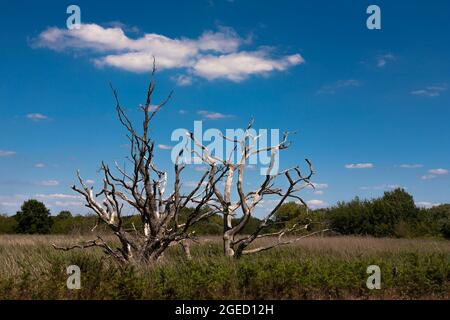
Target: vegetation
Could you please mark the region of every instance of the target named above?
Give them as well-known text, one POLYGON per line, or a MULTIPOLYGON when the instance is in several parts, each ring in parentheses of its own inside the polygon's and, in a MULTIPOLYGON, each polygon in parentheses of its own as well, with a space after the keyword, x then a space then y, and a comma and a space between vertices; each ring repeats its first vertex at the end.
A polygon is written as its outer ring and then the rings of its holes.
MULTIPOLYGON (((0 235, 0 299, 450 299, 450 248, 448 240, 404 239, 384 238, 380 236, 450 238, 450 205, 442 205, 427 209, 416 208, 410 196, 401 189, 386 193, 382 198, 370 200, 355 199, 331 208, 307 211, 303 205, 292 202, 282 205, 274 217, 269 230, 275 231, 295 223, 308 224, 311 232, 329 226, 342 235, 331 237, 312 237, 275 250, 235 260, 224 257, 220 236, 223 225, 222 216, 215 215, 197 224, 194 229, 200 240, 191 246, 192 261, 187 259, 178 246, 170 246, 158 264, 135 264, 119 267, 113 260, 105 258, 99 248, 90 250, 56 251, 48 244, 67 245, 92 239, 92 230, 99 218, 93 215, 74 215, 66 210, 52 217, 44 206, 32 200, 23 204, 21 214, 12 217, 0 216, 0 233, 17 233, 20 220, 22 230, 33 231, 42 230, 56 235, 0 235), (366 286, 366 267, 373 264, 380 266, 382 273, 382 290, 369 290, 366 286), (82 273, 82 290, 68 290, 66 268, 72 264, 79 265, 82 273), (50 229, 36 227, 41 225, 30 213, 50 219, 45 225, 51 225, 50 229), (345 236, 341 234, 371 234, 377 237, 345 236), (24 221, 32 222, 29 226, 24 221)), ((111 247, 118 245, 109 228, 101 222, 95 229, 111 247)), ((139 227, 142 222, 139 216, 123 217, 124 230, 139 227)), ((259 219, 252 217, 244 231, 250 235, 260 224, 259 219)), ((254 246, 267 246, 276 241, 272 238, 262 238, 254 246)), ((180 223, 189 216, 192 208, 184 208, 180 215, 180 223)))
POLYGON ((17 228, 17 221, 14 217, 10 217, 6 215, 0 215, 0 234, 12 234, 16 232, 17 228))
MULTIPOLYGON (((60 245, 66 245, 84 239, 65 236, 0 236, 0 299, 412 299, 450 299, 450 247, 446 240, 416 240, 361 237, 313 237, 294 244, 251 256, 245 256, 238 260, 223 257, 220 237, 200 237, 200 243, 191 247, 193 259, 188 262, 178 246, 169 247, 161 263, 149 265, 132 265, 118 268, 112 259, 106 260, 99 249, 63 252, 54 250, 47 244, 54 242, 60 245), (367 276, 366 267, 373 264, 380 266, 382 274, 381 290, 369 290, 366 286, 367 276), (66 267, 74 264, 81 268, 81 290, 70 290, 66 289, 66 267)), ((275 240, 265 239, 263 245, 275 240)), ((110 241, 117 241, 112 237, 104 237, 110 241)))
POLYGON ((15 219, 17 223, 16 229, 17 233, 34 234, 47 234, 50 232, 53 221, 50 216, 50 212, 43 203, 33 199, 31 200, 25 201, 21 207, 21 211, 17 212, 15 219))
MULTIPOLYGON (((286 203, 279 208, 267 228, 266 232, 275 232, 296 223, 300 225, 307 225, 308 231, 316 231, 331 227, 334 233, 345 235, 370 235, 378 237, 395 237, 400 238, 433 237, 450 239, 450 204, 439 205, 428 209, 417 208, 411 195, 410 195, 401 188, 385 193, 383 197, 371 200, 362 200, 356 198, 349 202, 341 202, 332 208, 313 210, 307 210, 303 205, 293 202, 286 203)), ((43 204, 37 205, 34 199, 26 202, 23 207, 28 216, 35 210, 30 207, 39 209, 36 217, 43 217, 50 229, 44 228, 42 233, 59 234, 90 234, 99 219, 96 215, 74 215, 68 211, 62 211, 58 215, 50 217, 52 222, 48 222, 47 210, 42 208, 43 204)), ((30 233, 37 233, 35 220, 40 218, 24 219, 23 214, 10 217, 0 214, 0 234, 24 233, 24 229, 30 233)), ((221 235, 223 230, 223 219, 219 214, 215 214, 206 219, 199 222, 191 228, 197 235, 221 235)), ((125 229, 142 228, 142 220, 137 216, 123 216, 123 225, 125 229)), ((244 234, 251 234, 260 226, 261 220, 255 217, 251 217, 242 232, 244 234)), ((179 221, 183 222, 195 209, 186 207, 181 210, 179 221)), ((111 233, 105 224, 100 223, 95 230, 106 235, 111 233)), ((233 223, 235 224, 240 220, 236 218, 233 223)), ((202 212, 207 212, 208 208, 204 208, 202 212)))
POLYGON ((338 233, 345 234, 404 237, 445 236, 446 225, 450 222, 450 205, 443 205, 435 207, 429 209, 417 208, 414 203, 412 196, 402 189, 397 189, 389 192, 385 192, 383 197, 371 200, 361 200, 357 198, 347 203, 343 202, 339 203, 335 206, 326 210, 331 228, 338 233))

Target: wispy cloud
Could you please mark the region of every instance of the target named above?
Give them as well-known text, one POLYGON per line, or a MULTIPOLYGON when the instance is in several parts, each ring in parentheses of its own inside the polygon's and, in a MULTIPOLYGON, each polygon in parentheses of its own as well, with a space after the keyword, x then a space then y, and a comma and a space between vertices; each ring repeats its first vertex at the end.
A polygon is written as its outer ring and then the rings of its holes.
POLYGON ((403 164, 399 165, 400 168, 409 169, 423 168, 422 167, 424 166, 421 164, 403 164))
POLYGON ((313 185, 315 189, 326 189, 330 186, 326 183, 312 183, 312 185, 313 185))
POLYGON ((56 193, 54 194, 37 194, 33 197, 40 199, 60 199, 58 200, 65 199, 82 199, 82 197, 77 195, 73 195, 56 193))
POLYGON ((431 174, 440 175, 445 175, 449 173, 450 172, 446 169, 439 168, 437 169, 433 169, 429 170, 430 175, 431 174))
POLYGON ((47 207, 51 209, 52 213, 54 214, 61 210, 69 208, 75 208, 80 210, 85 209, 84 203, 81 196, 76 195, 55 193, 53 194, 41 194, 27 195, 23 194, 7 195, 0 195, 0 210, 4 212, 12 213, 19 210, 24 201, 31 199, 35 199, 44 202, 47 207))
POLYGON ((421 179, 424 180, 428 180, 433 179, 441 175, 446 175, 450 172, 446 169, 438 168, 436 169, 430 169, 428 172, 428 174, 422 176, 421 179))
POLYGON ((208 170, 209 169, 205 166, 201 166, 197 165, 195 166, 194 167, 194 171, 199 172, 204 172, 208 170))
POLYGON ((445 84, 441 85, 431 86, 428 86, 422 89, 419 89, 411 91, 412 96, 413 95, 429 97, 435 97, 439 96, 444 92, 447 90, 448 86, 445 84))
POLYGON ((388 54, 380 55, 376 58, 376 65, 378 68, 382 68, 386 66, 388 62, 395 61, 396 59, 396 57, 391 53, 386 53, 388 54))
POLYGON ((169 145, 162 144, 158 144, 158 148, 162 150, 171 150, 173 147, 169 145))
POLYGON ((306 201, 307 205, 313 207, 323 207, 327 205, 327 203, 321 200, 314 199, 306 201))
MULTIPOLYGON (((184 186, 190 188, 196 188, 198 185, 199 181, 185 181, 187 182, 183 183, 184 186)), ((206 185, 208 183, 204 181, 203 183, 202 181, 202 185, 206 185)))
POLYGON ((26 195, 22 195, 16 194, 18 195, 0 195, 0 207, 5 208, 3 209, 8 210, 11 212, 18 209, 23 202, 23 201, 27 199, 26 195))
POLYGON ((301 64, 305 61, 299 53, 275 57, 273 48, 261 47, 253 51, 245 51, 240 48, 250 43, 250 39, 240 37, 232 28, 222 27, 215 31, 205 31, 197 38, 171 38, 160 34, 148 33, 139 38, 131 38, 126 35, 122 27, 118 25, 114 27, 103 27, 97 24, 82 24, 79 29, 70 30, 53 27, 42 32, 32 42, 33 47, 43 47, 58 51, 66 50, 87 51, 94 55, 93 62, 100 67, 113 67, 132 72, 141 73, 150 71, 153 63, 153 56, 157 59, 158 69, 184 69, 187 74, 173 78, 179 85, 187 85, 191 83, 193 75, 211 80, 218 79, 226 79, 237 82, 241 81, 252 75, 262 75, 277 71, 283 71, 293 66, 301 64))
POLYGON ((58 186, 60 184, 58 180, 44 180, 39 183, 41 186, 50 187, 58 186))
POLYGON ((370 186, 364 186, 359 188, 362 190, 391 190, 399 188, 408 189, 397 184, 380 184, 382 185, 370 186))
POLYGON ((39 113, 30 113, 26 115, 26 118, 33 121, 37 121, 48 120, 49 118, 49 117, 43 114, 39 113))
POLYGON ((352 164, 347 164, 346 163, 345 168, 350 169, 369 169, 374 167, 374 164, 372 163, 350 163, 352 164))
POLYGON ((16 152, 14 151, 4 150, 0 150, 0 157, 10 157, 16 155, 16 152))
POLYGON ((222 119, 231 118, 234 116, 232 115, 226 114, 204 110, 201 110, 196 113, 200 115, 205 119, 212 120, 218 120, 222 119))
POLYGON ((54 206, 63 207, 63 208, 72 207, 84 207, 85 203, 81 201, 55 201, 54 204, 54 206))
POLYGON ((439 203, 433 203, 425 201, 420 201, 422 202, 415 202, 415 205, 418 207, 426 208, 430 208, 435 206, 439 206, 441 204, 439 203))
POLYGON ((189 75, 178 75, 171 77, 171 79, 176 82, 179 86, 187 86, 191 85, 193 81, 193 77, 189 75))
POLYGON ((346 80, 339 80, 332 84, 325 85, 318 90, 316 94, 333 94, 342 89, 348 88, 351 87, 359 87, 362 83, 358 80, 353 79, 350 79, 346 80))
POLYGON ((45 167, 45 164, 43 163, 37 163, 32 166, 35 168, 40 168, 38 169, 43 168, 45 167))
POLYGON ((312 185, 307 186, 307 188, 312 189, 314 189, 313 193, 317 195, 323 195, 324 193, 324 189, 326 189, 328 188, 328 184, 326 183, 311 183, 312 185))
POLYGON ((0 204, 1 206, 6 207, 16 207, 20 206, 21 203, 20 202, 8 201, 1 201, 0 204))

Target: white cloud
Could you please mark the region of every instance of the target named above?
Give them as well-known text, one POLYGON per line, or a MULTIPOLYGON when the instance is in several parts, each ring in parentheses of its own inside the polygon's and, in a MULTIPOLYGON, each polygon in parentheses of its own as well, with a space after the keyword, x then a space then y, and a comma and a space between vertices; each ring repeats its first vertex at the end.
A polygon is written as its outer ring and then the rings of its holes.
MULTIPOLYGON (((198 185, 199 181, 185 181, 187 182, 183 183, 183 186, 190 188, 196 188, 198 185)), ((205 181, 203 182, 202 183, 203 186, 207 184, 207 182, 205 181)))
POLYGON ((127 36, 120 25, 113 27, 105 27, 93 24, 82 24, 80 28, 71 30, 52 27, 42 32, 33 42, 34 47, 43 47, 58 51, 67 50, 88 51, 94 54, 93 62, 100 67, 113 67, 138 73, 151 71, 155 56, 158 69, 184 69, 188 75, 179 75, 173 79, 180 85, 189 85, 192 81, 192 75, 196 75, 210 80, 222 78, 234 81, 241 81, 251 75, 264 74, 275 71, 283 71, 290 67, 304 62, 303 58, 298 54, 289 55, 276 58, 266 49, 258 49, 254 51, 245 51, 239 50, 242 46, 249 43, 249 39, 243 39, 231 28, 222 27, 216 32, 206 31, 196 39, 186 38, 172 38, 153 33, 144 34, 142 37, 133 39, 127 36))
POLYGON ((55 201, 54 205, 60 207, 84 207, 84 203, 80 201, 55 201))
POLYGON ((275 71, 282 71, 287 69, 287 68, 304 62, 303 58, 298 54, 288 56, 278 59, 270 59, 265 51, 258 51, 254 52, 242 52, 216 56, 210 55, 200 58, 193 67, 195 74, 211 80, 219 78, 225 78, 237 82, 244 80, 250 75, 255 74, 263 74, 275 71))
POLYGON ((80 199, 83 197, 76 195, 62 194, 56 193, 54 194, 37 194, 33 197, 40 199, 59 199, 57 200, 66 199, 80 199))
POLYGON ((323 190, 328 188, 328 184, 324 183, 312 183, 313 186, 309 185, 306 187, 309 189, 314 189, 314 190, 313 193, 317 195, 323 195, 324 193, 324 191, 323 190), (314 188, 313 187, 314 185, 314 188))
POLYGON ((436 178, 440 175, 446 175, 450 172, 446 169, 439 168, 437 169, 432 169, 428 170, 428 174, 422 176, 421 179, 424 180, 428 180, 436 178))
POLYGON ((361 190, 391 190, 399 188, 408 189, 405 187, 403 187, 399 185, 395 184, 383 184, 379 185, 373 186, 368 186, 360 187, 361 190))
MULTIPOLYGON (((22 194, 8 195, 0 195, 0 212, 12 214, 19 210, 24 201, 31 199, 36 199, 43 202, 49 208, 51 208, 52 214, 54 214, 61 210, 67 209, 67 207, 71 207, 85 210, 84 202, 80 201, 82 197, 77 195, 61 194, 56 193, 54 194, 44 194, 26 195, 22 194)), ((82 213, 80 210, 76 213, 82 213)))
POLYGON ((59 181, 55 180, 45 180, 40 182, 40 185, 48 187, 58 186, 59 185, 59 181))
POLYGON ((421 164, 402 164, 398 166, 401 168, 408 169, 420 168, 424 166, 421 164))
POLYGON ((24 195, 18 194, 14 195, 0 195, 0 210, 1 214, 6 212, 2 210, 5 210, 9 212, 7 213, 11 213, 17 211, 20 207, 24 200, 29 199, 29 198, 24 195))
POLYGON ((317 92, 319 94, 333 94, 337 92, 338 90, 350 87, 359 87, 362 83, 358 80, 353 79, 349 79, 347 80, 340 80, 332 84, 326 85, 320 88, 317 92))
POLYGON ((38 121, 47 120, 48 118, 49 117, 45 115, 40 113, 31 113, 26 115, 26 118, 33 121, 38 121))
POLYGON ((319 190, 323 189, 327 189, 328 188, 328 184, 326 183, 312 183, 312 185, 313 185, 315 189, 319 190))
POLYGON ((229 118, 233 117, 233 115, 223 114, 224 113, 214 112, 205 110, 201 110, 196 113, 200 115, 204 118, 210 120, 216 120, 229 118))
POLYGON ((439 175, 445 175, 449 173, 450 172, 446 169, 439 168, 437 169, 432 169, 428 171, 430 174, 439 175))
POLYGON ((45 166, 45 164, 43 163, 38 163, 34 164, 34 167, 37 168, 44 168, 45 166))
POLYGON ((171 150, 173 147, 169 145, 162 144, 158 144, 158 148, 162 150, 171 150))
POLYGON ((16 155, 16 152, 12 151, 4 150, 0 150, 0 157, 10 157, 16 155))
POLYGON ((396 59, 396 58, 393 54, 389 53, 387 54, 381 55, 377 57, 376 61, 376 65, 378 68, 382 68, 386 66, 387 63, 391 61, 395 61, 396 59))
MULTIPOLYGON (((149 107, 149 111, 152 112, 156 111, 157 110, 159 106, 157 105, 150 105, 149 107)), ((143 108, 144 106, 145 105, 140 105, 140 108, 143 108)))
POLYGON ((422 89, 419 89, 411 91, 411 94, 414 95, 430 97, 435 97, 440 96, 443 92, 447 90, 447 85, 445 84, 441 85, 431 86, 428 86, 422 89))
POLYGON ((20 205, 20 203, 18 202, 11 202, 3 201, 5 202, 0 202, 0 205, 6 207, 16 207, 20 205))
POLYGON ((192 76, 186 75, 178 75, 170 78, 175 81, 179 86, 187 86, 192 84, 193 80, 192 76))
POLYGON ((91 185, 95 183, 95 181, 91 179, 87 179, 86 182, 86 184, 91 184, 91 185))
POLYGON ((194 167, 194 171, 200 172, 204 172, 208 170, 209 169, 205 166, 201 166, 197 165, 195 166, 194 167))
POLYGON ((347 164, 346 163, 345 168, 350 169, 367 169, 372 168, 374 167, 373 163, 353 163, 351 164, 347 164))
POLYGON ((181 115, 184 115, 188 113, 188 111, 183 109, 181 109, 177 112, 181 115))
POLYGON ((326 203, 325 202, 321 200, 313 199, 314 200, 310 200, 306 201, 307 205, 313 207, 319 207, 326 206, 326 203))
POLYGON ((414 204, 418 207, 426 208, 430 208, 435 206, 439 206, 441 204, 439 203, 434 203, 423 201, 421 202, 417 202, 414 204))

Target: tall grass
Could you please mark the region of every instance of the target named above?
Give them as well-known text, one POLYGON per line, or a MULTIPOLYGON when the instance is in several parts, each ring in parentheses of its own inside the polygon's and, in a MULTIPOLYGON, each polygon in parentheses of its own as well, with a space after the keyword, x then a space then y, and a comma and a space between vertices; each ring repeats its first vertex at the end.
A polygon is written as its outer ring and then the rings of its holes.
POLYGON ((154 265, 119 267, 105 257, 100 250, 90 249, 79 251, 62 252, 52 249, 49 243, 66 244, 87 239, 81 237, 77 239, 66 236, 1 236, 0 241, 0 299, 418 299, 450 299, 450 246, 448 241, 392 239, 381 239, 357 237, 310 238, 289 246, 234 260, 223 257, 219 238, 204 238, 192 248, 193 260, 187 261, 178 247, 171 247, 161 262, 154 265), (366 286, 366 267, 373 264, 380 266, 382 273, 382 290, 369 290, 366 286), (73 264, 78 265, 81 271, 81 290, 67 290, 66 285, 66 267, 73 264))

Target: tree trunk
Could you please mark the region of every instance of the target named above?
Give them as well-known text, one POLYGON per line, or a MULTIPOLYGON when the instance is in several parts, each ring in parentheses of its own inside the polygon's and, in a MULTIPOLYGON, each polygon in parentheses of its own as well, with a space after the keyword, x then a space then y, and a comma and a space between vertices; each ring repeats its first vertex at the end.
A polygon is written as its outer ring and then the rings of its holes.
POLYGON ((228 230, 226 233, 225 231, 223 238, 224 250, 224 254, 229 257, 233 257, 235 256, 235 252, 233 247, 233 243, 234 237, 228 230))

